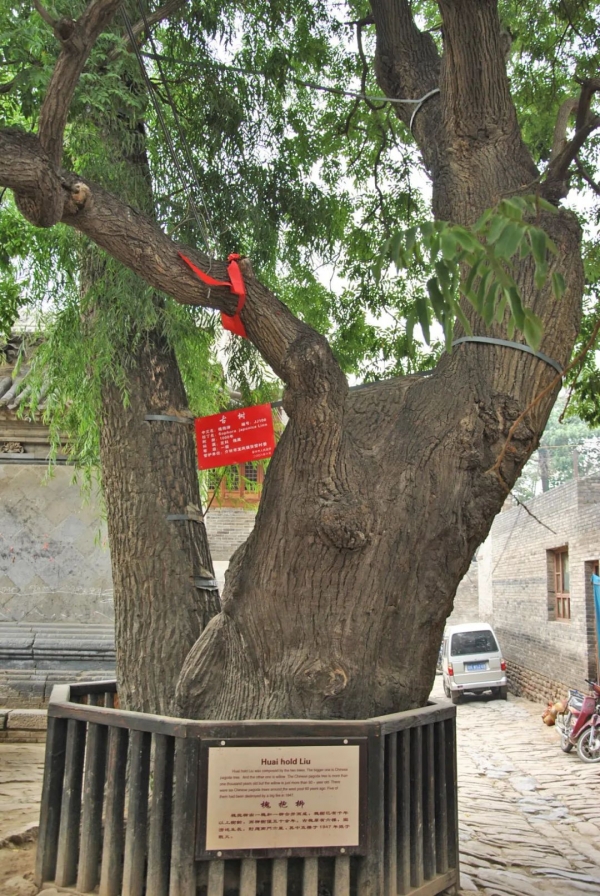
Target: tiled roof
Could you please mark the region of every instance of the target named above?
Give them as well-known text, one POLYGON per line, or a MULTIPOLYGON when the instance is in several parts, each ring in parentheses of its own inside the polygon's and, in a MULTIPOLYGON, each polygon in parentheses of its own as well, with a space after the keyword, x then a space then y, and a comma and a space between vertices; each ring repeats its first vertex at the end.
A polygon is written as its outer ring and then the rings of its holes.
MULTIPOLYGON (((29 369, 27 362, 27 347, 17 376, 14 372, 22 352, 25 340, 29 340, 31 348, 38 342, 32 334, 15 334, 5 343, 0 345, 0 409, 16 410, 27 396, 30 390, 28 386, 23 384, 29 369)), ((43 408, 43 403, 38 406, 43 408)))
MULTIPOLYGON (((39 418, 20 416, 19 411, 30 392, 30 388, 25 381, 26 376, 29 371, 28 356, 39 342, 39 338, 30 333, 12 334, 8 341, 0 344, 0 464, 22 462, 31 463, 46 463, 50 449, 48 428, 39 418), (18 365, 18 374, 14 374, 18 365)), ((41 411, 45 409, 44 393, 42 393, 36 407, 41 411)), ((60 456, 59 463, 64 462, 64 457, 60 456)))

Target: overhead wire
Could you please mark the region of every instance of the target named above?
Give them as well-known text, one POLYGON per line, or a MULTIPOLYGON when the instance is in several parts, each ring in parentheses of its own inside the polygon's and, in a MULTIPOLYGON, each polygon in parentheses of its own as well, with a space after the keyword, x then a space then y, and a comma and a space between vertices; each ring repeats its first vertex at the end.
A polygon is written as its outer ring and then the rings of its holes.
MULTIPOLYGON (((370 95, 341 88, 322 85, 316 82, 299 78, 295 76, 290 76, 290 80, 297 85, 307 87, 311 89, 336 95, 373 102, 382 102, 394 104, 407 104, 416 106, 411 119, 411 124, 420 107, 426 100, 440 92, 440 88, 435 88, 419 98, 394 98, 383 95, 370 95)), ((141 56, 158 62, 160 60, 166 62, 200 68, 201 64, 163 54, 158 54, 153 46, 154 53, 141 52, 141 56)), ((215 61, 216 65, 221 68, 243 74, 259 77, 266 79, 269 77, 266 73, 215 61)))

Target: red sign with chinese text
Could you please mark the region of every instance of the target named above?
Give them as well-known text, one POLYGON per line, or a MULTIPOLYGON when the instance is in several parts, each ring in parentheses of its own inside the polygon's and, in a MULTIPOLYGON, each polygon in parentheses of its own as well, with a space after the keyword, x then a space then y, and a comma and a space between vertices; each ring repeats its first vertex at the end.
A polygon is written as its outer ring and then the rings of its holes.
POLYGON ((271 404, 264 404, 259 406, 249 407, 200 418, 196 418, 195 423, 199 469, 208 469, 261 459, 272 456, 275 446, 275 439, 271 404))

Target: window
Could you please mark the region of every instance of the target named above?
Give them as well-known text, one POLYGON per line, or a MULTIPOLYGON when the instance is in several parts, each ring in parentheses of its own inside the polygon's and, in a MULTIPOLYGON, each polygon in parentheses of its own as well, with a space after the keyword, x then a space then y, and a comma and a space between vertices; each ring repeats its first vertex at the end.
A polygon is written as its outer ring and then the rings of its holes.
POLYGON ((548 552, 550 557, 552 572, 552 587, 551 591, 554 599, 554 614, 553 618, 556 620, 570 620, 571 616, 570 601, 570 586, 569 563, 568 547, 565 546, 548 552))
POLYGON ((475 631, 469 632, 456 633, 452 635, 451 656, 464 656, 474 654, 480 654, 492 652, 498 652, 499 648, 493 634, 488 631, 475 631))
POLYGON ((250 462, 245 464, 244 477, 250 482, 258 482, 258 465, 254 462, 250 462))

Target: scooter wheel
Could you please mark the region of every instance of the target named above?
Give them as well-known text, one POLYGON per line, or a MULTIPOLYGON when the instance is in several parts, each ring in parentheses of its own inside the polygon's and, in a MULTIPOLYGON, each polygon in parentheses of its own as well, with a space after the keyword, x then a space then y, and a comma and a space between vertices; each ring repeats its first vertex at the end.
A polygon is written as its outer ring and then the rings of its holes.
POLYGON ((581 760, 587 763, 593 763, 600 762, 600 731, 593 728, 588 728, 580 737, 577 744, 577 751, 581 760))
POLYGON ((560 747, 563 752, 568 753, 573 750, 574 744, 570 741, 566 735, 562 734, 560 736, 560 747))

